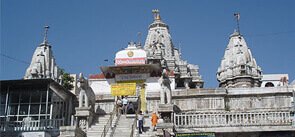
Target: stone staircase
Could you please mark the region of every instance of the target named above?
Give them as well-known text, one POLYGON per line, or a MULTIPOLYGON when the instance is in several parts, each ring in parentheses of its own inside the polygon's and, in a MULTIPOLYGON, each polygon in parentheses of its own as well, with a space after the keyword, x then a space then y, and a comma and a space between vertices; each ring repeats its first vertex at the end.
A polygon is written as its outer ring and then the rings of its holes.
MULTIPOLYGON (((112 124, 112 128, 109 129, 106 135, 108 137, 110 137, 112 132, 114 132, 113 133, 112 137, 130 137, 132 128, 133 121, 134 123, 135 115, 133 114, 128 114, 126 115, 121 115, 116 124, 117 117, 115 116, 114 116, 112 124)), ((110 117, 110 115, 104 115, 98 117, 96 122, 87 130, 87 137, 101 137, 104 127, 107 123, 110 117)), ((152 131, 150 117, 149 118, 147 114, 145 117, 144 128, 145 133, 144 131, 141 135, 140 133, 139 135, 138 128, 135 128, 134 135, 132 136, 137 137, 155 137, 156 132, 152 131)))
POLYGON ((130 137, 132 128, 132 125, 134 121, 135 115, 121 115, 119 120, 115 128, 114 134, 113 137, 130 137))
MULTIPOLYGON (((106 125, 110 117, 110 115, 103 115, 98 117, 96 122, 87 130, 87 137, 101 137, 102 133, 103 133, 104 125, 106 125)), ((108 134, 110 133, 111 129, 109 129, 108 134)))

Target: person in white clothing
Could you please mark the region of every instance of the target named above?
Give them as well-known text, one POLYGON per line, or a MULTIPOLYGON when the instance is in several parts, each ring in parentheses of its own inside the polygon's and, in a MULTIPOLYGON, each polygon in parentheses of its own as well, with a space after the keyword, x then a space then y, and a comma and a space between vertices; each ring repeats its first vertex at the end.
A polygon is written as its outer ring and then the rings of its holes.
POLYGON ((126 96, 122 99, 123 109, 123 114, 126 114, 127 112, 127 110, 128 100, 126 96))

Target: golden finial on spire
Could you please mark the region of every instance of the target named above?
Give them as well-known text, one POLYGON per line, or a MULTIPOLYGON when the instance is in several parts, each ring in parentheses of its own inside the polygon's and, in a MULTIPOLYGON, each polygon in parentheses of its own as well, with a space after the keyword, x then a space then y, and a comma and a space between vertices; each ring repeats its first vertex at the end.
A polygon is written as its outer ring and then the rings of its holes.
POLYGON ((154 20, 161 20, 160 13, 158 9, 154 9, 153 11, 152 9, 152 12, 154 16, 154 20))

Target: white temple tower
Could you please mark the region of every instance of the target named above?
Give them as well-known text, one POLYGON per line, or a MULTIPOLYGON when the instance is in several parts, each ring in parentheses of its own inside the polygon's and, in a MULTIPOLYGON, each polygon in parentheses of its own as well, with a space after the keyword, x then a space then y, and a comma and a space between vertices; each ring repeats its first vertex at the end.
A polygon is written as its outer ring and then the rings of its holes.
POLYGON ((217 72, 217 79, 219 82, 219 87, 259 87, 261 83, 261 69, 257 64, 255 59, 252 55, 250 50, 247 45, 245 40, 241 34, 237 31, 235 31, 230 37, 230 39, 226 49, 225 52, 223 59, 221 60, 221 64, 217 72))
POLYGON ((199 67, 196 65, 187 63, 187 61, 181 59, 181 55, 180 51, 176 48, 174 47, 171 36, 169 32, 169 26, 162 21, 160 16, 159 9, 158 11, 157 9, 152 11, 154 15, 154 21, 149 26, 148 34, 145 43, 144 48, 147 53, 147 60, 148 64, 160 64, 160 65, 163 69, 167 69, 170 73, 170 76, 175 77, 175 82, 176 80, 177 87, 195 88, 197 87, 198 88, 203 87, 204 82, 199 74, 199 67))
POLYGON ((27 69, 25 74, 24 79, 35 79, 50 78, 58 82, 59 82, 60 76, 60 68, 56 65, 52 50, 51 51, 51 46, 48 42, 47 38, 47 34, 49 27, 50 26, 45 26, 45 30, 44 39, 42 43, 37 47, 32 57, 31 63, 29 67, 27 69))

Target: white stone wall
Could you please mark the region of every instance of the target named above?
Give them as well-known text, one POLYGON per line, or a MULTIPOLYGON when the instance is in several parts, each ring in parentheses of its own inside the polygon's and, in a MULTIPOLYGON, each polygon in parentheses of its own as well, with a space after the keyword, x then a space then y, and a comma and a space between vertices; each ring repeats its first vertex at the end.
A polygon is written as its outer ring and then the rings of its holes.
MULTIPOLYGON (((173 104, 177 105, 182 111, 190 111, 192 110, 205 111, 224 110, 224 101, 222 97, 218 97, 210 98, 211 97, 203 98, 192 98, 188 97, 185 99, 174 99, 172 100, 173 104)), ((147 109, 149 112, 156 111, 157 111, 160 101, 161 100, 155 99, 149 100, 147 100, 147 109)))
POLYGON ((145 85, 146 83, 146 91, 145 89, 146 93, 153 92, 159 92, 161 90, 161 86, 158 81, 159 79, 159 77, 150 77, 146 80, 145 85))
POLYGON ((96 103, 95 106, 95 112, 98 114, 108 114, 113 111, 114 107, 114 102, 99 102, 101 103, 96 103))
MULTIPOLYGON (((197 90, 187 90, 185 89, 173 91, 173 97, 172 102, 176 105, 183 111, 206 111, 204 112, 213 111, 227 110, 234 111, 263 111, 286 110, 290 109, 293 101, 292 88, 290 87, 275 87, 273 88, 239 88, 224 90, 201 89, 197 90)), ((148 111, 152 111, 158 109, 159 99, 159 92, 155 92, 147 94, 147 107, 148 111)))
POLYGON ((111 94, 111 85, 109 84, 115 83, 115 80, 113 79, 91 79, 89 80, 90 86, 93 90, 95 94, 96 95, 111 94))
MULTIPOLYGON (((172 90, 172 100, 173 104, 177 105, 182 111, 218 111, 222 110, 239 111, 264 111, 281 110, 285 110, 290 109, 293 98, 292 91, 292 87, 283 86, 285 87, 268 87, 264 88, 260 87, 254 88, 235 88, 227 89, 223 88, 213 89, 182 89, 172 90)), ((113 104, 111 96, 110 85, 106 80, 95 80, 97 81, 92 81, 91 85, 96 95, 96 99, 103 102, 99 102, 99 108, 103 110, 107 113, 111 112, 113 109, 113 104)), ((150 112, 157 111, 160 98, 159 96, 161 88, 160 84, 158 82, 159 77, 151 77, 146 80, 146 83, 147 110, 150 112)), ((113 79, 109 81, 110 83, 115 82, 113 79)))
POLYGON ((158 107, 160 103, 160 100, 147 100, 147 108, 148 112, 158 111, 158 108, 160 107, 158 107))
POLYGON ((273 84, 275 86, 273 87, 284 86, 288 84, 288 80, 289 78, 288 74, 264 74, 262 77, 262 82, 261 87, 265 87, 266 83, 270 83, 269 82, 273 84), (284 78, 286 78, 286 82, 284 82, 286 83, 282 82, 282 78, 286 77, 284 78))
MULTIPOLYGON (((115 81, 114 79, 91 79, 89 80, 90 86, 93 90, 96 96, 97 95, 111 94, 111 84, 116 82, 115 81)), ((146 93, 153 92, 159 92, 161 89, 161 87, 159 83, 158 82, 159 77, 150 77, 145 81, 146 87, 146 93)), ((173 81, 171 84, 172 91, 175 85, 175 84, 173 81)))
POLYGON ((72 76, 74 80, 71 84, 73 85, 73 89, 69 91, 71 92, 76 95, 77 95, 77 89, 78 89, 77 85, 78 81, 78 77, 77 74, 70 74, 71 78, 72 76))
POLYGON ((197 98, 180 99, 174 99, 173 102, 176 105, 183 111, 195 110, 202 111, 216 110, 220 110, 224 109, 224 98, 222 97, 205 97, 203 98, 199 97, 195 97, 197 98))
POLYGON ((238 111, 257 110, 267 110, 282 109, 286 109, 290 108, 291 101, 291 97, 286 95, 270 96, 264 96, 256 95, 258 96, 242 97, 244 96, 238 97, 234 97, 229 99, 229 104, 230 110, 238 111))

